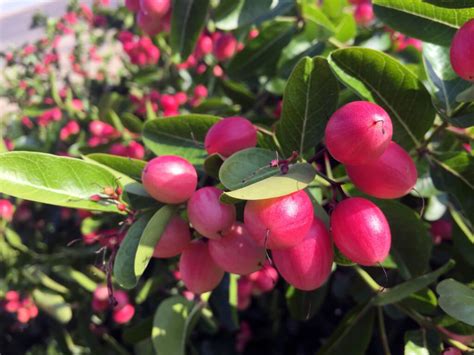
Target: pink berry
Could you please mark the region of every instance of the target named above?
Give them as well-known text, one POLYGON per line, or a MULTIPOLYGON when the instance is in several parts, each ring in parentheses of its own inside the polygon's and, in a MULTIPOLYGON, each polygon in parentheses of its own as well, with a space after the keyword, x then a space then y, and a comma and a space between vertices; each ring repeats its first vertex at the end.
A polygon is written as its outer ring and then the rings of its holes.
POLYGON ((270 249, 283 249, 292 247, 298 244, 304 237, 308 231, 312 223, 314 211, 311 201, 305 192, 302 190, 291 194, 275 198, 262 200, 248 201, 245 206, 244 213, 244 222, 251 235, 257 242, 261 246, 265 246, 270 249))
POLYGON ((452 232, 453 226, 451 221, 443 219, 441 219, 431 223, 430 232, 432 236, 433 240, 435 244, 439 244, 444 240, 451 240, 452 238, 452 232))
POLYGON ((206 135, 204 144, 206 149, 209 154, 218 153, 225 157, 228 157, 238 151, 248 148, 255 147, 257 144, 257 131, 250 121, 243 117, 236 116, 225 118, 214 124, 209 130, 206 135))
POLYGON ((267 262, 264 267, 260 270, 249 275, 249 279, 253 282, 255 287, 253 291, 254 294, 259 294, 271 291, 275 286, 278 280, 278 273, 276 269, 267 262))
POLYGON ((471 19, 462 26, 456 33, 452 41, 450 51, 450 58, 451 64, 455 72, 462 78, 468 81, 474 81, 474 19, 471 19))
POLYGON ((232 34, 228 33, 220 33, 216 38, 214 42, 214 55, 218 61, 224 61, 232 57, 236 53, 237 49, 237 40, 232 34))
POLYGON ((128 9, 129 11, 134 12, 138 12, 140 9, 140 1, 138 0, 125 0, 125 5, 128 9))
POLYGON ((13 290, 12 290, 5 292, 5 300, 8 301, 19 301, 20 299, 20 295, 17 291, 13 290))
POLYGON ((381 156, 390 143, 392 136, 392 123, 389 116, 382 107, 367 101, 356 101, 347 104, 338 109, 330 118, 325 131, 325 140, 326 146, 330 153, 334 158, 342 163, 355 165, 364 164, 381 156))
POLYGON ((214 261, 224 270, 231 273, 243 275, 247 275, 260 269, 265 261, 265 249, 257 245, 255 241, 248 232, 244 224, 236 222, 228 232, 222 236, 222 238, 209 241, 209 252, 214 261))
POLYGON ((170 8, 170 0, 140 0, 140 8, 145 14, 153 16, 158 19, 164 17, 170 8))
POLYGON ((374 18, 373 6, 370 2, 367 2, 363 3, 357 4, 354 12, 354 18, 357 24, 364 26, 370 25, 373 22, 374 18))
POLYGON ((109 295, 108 291, 107 286, 103 285, 100 285, 94 290, 92 304, 92 309, 96 312, 102 312, 109 308, 109 303, 109 295))
POLYGON ((27 308, 19 308, 17 312, 17 318, 18 322, 25 324, 29 322, 30 318, 30 316, 29 312, 27 308))
POLYGON ((332 243, 328 232, 322 221, 315 217, 311 226, 308 232, 300 243, 291 248, 283 250, 273 250, 272 255, 276 268, 285 280, 290 284, 299 289, 307 291, 317 289, 326 281, 330 274, 334 257, 333 252, 332 243))
POLYGON ((12 300, 5 303, 4 308, 6 312, 13 313, 17 312, 18 310, 21 306, 20 302, 17 300, 12 300))
POLYGON ((115 309, 118 309, 123 307, 128 304, 129 304, 129 297, 127 293, 125 291, 121 290, 115 290, 114 295, 115 300, 117 304, 116 303, 115 309))
POLYGON ((174 216, 169 222, 162 234, 160 239, 154 250, 153 256, 157 258, 168 258, 173 257, 180 254, 189 244, 191 240, 191 234, 189 228, 188 223, 178 216, 174 216))
POLYGON ((135 309, 134 306, 130 304, 127 304, 122 307, 113 311, 113 315, 112 317, 114 322, 118 324, 124 324, 129 322, 133 317, 135 313, 135 309))
POLYGON ((365 165, 345 165, 348 175, 356 187, 365 193, 374 197, 390 199, 402 197, 412 190, 417 180, 417 172, 415 164, 407 152, 396 143, 391 142, 385 152, 377 159, 365 165))
POLYGON ((383 261, 387 256, 389 252, 391 243, 391 237, 390 228, 386 219, 382 211, 372 202, 363 198, 355 197, 346 199, 337 204, 331 216, 330 222, 331 228, 331 232, 334 242, 341 252, 350 260, 361 265, 370 266, 383 261))
POLYGON ((8 222, 12 220, 14 213, 15 209, 12 203, 8 200, 4 199, 0 199, 0 220, 4 220, 8 222))
POLYGON ((212 52, 213 48, 213 41, 211 37, 207 35, 202 34, 199 38, 196 47, 196 55, 197 57, 201 57, 212 52))
POLYGON ((162 26, 161 21, 160 21, 153 16, 148 14, 146 14, 142 11, 139 11, 137 15, 137 22, 142 31, 150 36, 153 36, 161 32, 162 28, 162 26))
POLYGON ((182 280, 187 288, 192 292, 196 294, 201 294, 213 290, 220 282, 224 276, 224 272, 213 260, 210 256, 207 243, 203 239, 192 241, 187 249, 182 252, 179 263, 179 268, 182 280))
POLYGON ((222 193, 223 192, 215 187, 206 187, 196 190, 189 200, 187 206, 188 217, 191 224, 199 233, 208 238, 213 239, 218 239, 233 227, 236 217, 236 211, 234 205, 224 204, 219 199, 222 193))
POLYGON ((148 162, 143 171, 142 176, 142 182, 147 192, 153 197, 159 201, 166 203, 178 204, 184 202, 190 198, 197 186, 197 173, 194 167, 185 159, 178 156, 168 155, 164 155, 159 157, 155 158, 148 162))

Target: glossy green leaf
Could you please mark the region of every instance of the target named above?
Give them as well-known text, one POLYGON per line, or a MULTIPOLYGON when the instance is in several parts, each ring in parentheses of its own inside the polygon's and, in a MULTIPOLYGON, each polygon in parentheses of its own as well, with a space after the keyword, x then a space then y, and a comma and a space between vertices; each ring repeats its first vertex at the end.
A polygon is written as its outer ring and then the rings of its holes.
POLYGON ((209 155, 204 162, 203 166, 205 173, 214 178, 219 178, 219 171, 224 161, 222 157, 219 154, 216 153, 209 155))
POLYGON ((120 118, 123 125, 126 128, 130 131, 136 133, 141 133, 144 124, 142 120, 133 114, 129 112, 126 112, 122 114, 120 118))
POLYGON ((183 63, 193 51, 197 40, 205 24, 209 4, 209 0, 174 0, 172 9, 171 26, 170 43, 173 53, 177 55, 183 63))
POLYGON ((233 190, 247 186, 271 176, 275 175, 279 173, 279 169, 275 167, 270 167, 271 162, 277 158, 276 153, 266 149, 258 148, 248 148, 235 153, 225 160, 219 170, 219 179, 224 186, 228 189, 233 190))
POLYGON ((294 69, 288 80, 285 90, 281 118, 277 125, 276 134, 284 154, 289 157, 295 151, 303 154, 318 144, 324 136, 324 130, 328 120, 337 107, 338 99, 338 83, 331 71, 326 59, 320 57, 310 58, 306 57, 301 60, 294 69))
POLYGON ((351 14, 346 13, 340 20, 336 27, 336 32, 334 36, 336 39, 344 43, 349 41, 353 39, 357 34, 357 25, 355 21, 354 16, 351 14))
POLYGON ((303 189, 307 187, 313 180, 315 176, 315 170, 310 164, 304 163, 297 163, 299 164, 292 165, 286 174, 278 174, 252 184, 233 191, 225 192, 223 195, 236 199, 245 200, 258 200, 284 196, 303 189))
POLYGON ((361 355, 365 354, 371 339, 375 313, 375 309, 369 304, 356 307, 347 313, 345 317, 340 322, 338 326, 323 346, 317 353, 317 355, 342 354, 361 355))
POLYGON ((474 160, 473 156, 465 152, 461 152, 457 153, 453 152, 444 154, 436 158, 431 159, 432 164, 430 168, 430 171, 435 187, 442 191, 448 192, 451 198, 460 205, 462 214, 472 223, 474 220, 474 200, 472 196, 474 189, 474 160))
POLYGON ((467 8, 474 7, 474 0, 424 0, 427 2, 437 6, 456 9, 467 8))
POLYGON ((375 15, 388 26, 409 36, 418 38, 424 41, 441 45, 449 46, 452 38, 459 27, 467 21, 474 17, 474 8, 450 9, 436 5, 425 0, 373 0, 375 15))
POLYGON ((407 149, 417 146, 425 134, 432 125, 435 117, 435 111, 432 105, 431 98, 425 87, 414 74, 398 61, 387 54, 371 49, 355 47, 337 50, 331 53, 328 59, 331 67, 341 82, 353 90, 362 98, 376 103, 383 107, 391 117, 393 128, 393 140, 407 149))
POLYGON ((97 153, 87 155, 87 158, 91 159, 100 163, 112 169, 130 177, 135 180, 141 180, 142 171, 146 164, 145 161, 124 157, 109 154, 97 153))
POLYGON ((320 308, 326 297, 328 290, 327 286, 325 285, 313 291, 304 291, 296 289, 291 286, 287 289, 285 297, 286 299, 288 309, 291 315, 294 319, 302 321, 306 321, 310 319, 317 314, 320 308))
POLYGON ((189 317, 193 308, 193 302, 187 300, 181 296, 173 296, 161 302, 158 307, 154 317, 152 333, 153 346, 157 354, 162 354, 185 355, 186 335, 189 330, 187 326, 189 317))
POLYGON ((40 309, 48 314, 59 322, 63 324, 67 324, 71 320, 72 316, 72 310, 70 306, 64 299, 61 295, 36 289, 35 289, 32 294, 35 303, 40 309))
POLYGON ((451 66, 449 52, 449 47, 445 47, 433 44, 425 43, 423 46, 423 60, 425 69, 427 73, 429 86, 435 98, 435 102, 443 114, 447 117, 451 117, 457 108, 461 103, 457 101, 458 95, 467 90, 472 84, 463 80, 456 75, 451 66))
POLYGON ((205 135, 212 125, 219 121, 218 117, 207 115, 194 114, 188 115, 160 118, 145 123, 143 134, 143 139, 145 144, 151 151, 157 155, 178 155, 188 159, 191 163, 201 165, 206 157, 207 154, 204 148, 204 143, 205 135))
POLYGON ((216 28, 223 30, 235 30, 235 29, 251 25, 257 25, 262 22, 287 12, 294 6, 294 2, 290 0, 261 0, 257 1, 251 0, 221 0, 215 11, 216 28))
POLYGON ((105 186, 115 186, 117 180, 109 171, 97 165, 76 159, 32 152, 9 152, 0 154, 0 192, 16 197, 38 202, 66 207, 111 212, 119 212, 114 204, 103 202, 94 202, 89 199, 93 195, 100 194, 105 186))
POLYGON ((135 287, 138 282, 139 275, 135 274, 135 267, 137 251, 142 234, 151 216, 150 214, 145 214, 138 219, 129 229, 125 237, 121 243, 114 262, 113 275, 118 284, 124 288, 130 289, 135 287))
POLYGON ((454 267, 455 263, 454 260, 450 260, 450 261, 441 267, 434 271, 418 277, 412 279, 401 284, 397 285, 392 288, 388 289, 383 292, 378 294, 374 299, 374 304, 381 306, 395 303, 399 302, 414 293, 423 289, 429 285, 437 280, 437 278, 444 274, 454 267))
POLYGON ((236 54, 231 60, 227 69, 228 76, 236 80, 244 80, 252 77, 257 73, 261 73, 270 74, 275 71, 279 56, 284 47, 289 43, 296 30, 295 23, 291 21, 275 21, 270 24, 261 30, 259 36, 248 42, 244 49, 236 54))
POLYGON ((149 221, 144 229, 137 248, 134 260, 134 272, 137 277, 141 276, 145 270, 149 262, 153 255, 155 247, 161 238, 161 236, 169 222, 177 210, 177 206, 173 205, 166 205, 158 210, 149 221))
POLYGON ((442 353, 442 345, 441 340, 439 334, 435 330, 431 329, 422 329, 416 330, 407 331, 404 336, 405 345, 404 350, 404 355, 438 355, 442 353))
POLYGON ((470 325, 474 326, 474 290, 468 287, 463 284, 452 279, 447 279, 438 284, 437 289, 437 293, 440 295, 439 302, 440 307, 450 316, 470 325))

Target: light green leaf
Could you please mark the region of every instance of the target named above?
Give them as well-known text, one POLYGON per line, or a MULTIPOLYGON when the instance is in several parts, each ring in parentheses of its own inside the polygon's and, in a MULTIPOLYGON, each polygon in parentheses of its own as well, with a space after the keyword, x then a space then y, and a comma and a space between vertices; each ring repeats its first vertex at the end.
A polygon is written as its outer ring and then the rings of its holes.
POLYGON ((8 152, 0 154, 0 193, 4 193, 18 198, 65 207, 112 212, 118 212, 116 205, 104 202, 94 202, 89 199, 93 195, 100 194, 105 186, 115 186, 116 178, 106 169, 91 163, 76 159, 33 152, 8 152))
POLYGON ((63 324, 67 324, 71 320, 72 316, 72 311, 70 305, 66 302, 62 296, 54 293, 44 291, 37 289, 35 289, 32 294, 35 303, 41 310, 45 312, 58 321, 63 324))
POLYGON ((398 61, 386 54, 372 49, 354 47, 333 51, 328 59, 331 67, 341 82, 353 90, 362 98, 376 103, 384 108, 390 116, 393 124, 393 140, 407 149, 417 146, 424 135, 432 126, 435 116, 435 111, 432 105, 431 98, 424 86, 414 74, 398 61))
POLYGON ((326 59, 321 57, 310 58, 305 56, 297 65, 290 76, 285 89, 283 100, 282 116, 277 125, 276 134, 284 154, 289 157, 295 151, 303 154, 318 144, 324 136, 324 130, 328 120, 337 107, 338 99, 338 83, 331 71, 326 59))
POLYGON ((438 284, 437 289, 437 293, 440 295, 439 302, 440 307, 449 315, 467 324, 474 326, 474 290, 452 279, 447 279, 438 284))

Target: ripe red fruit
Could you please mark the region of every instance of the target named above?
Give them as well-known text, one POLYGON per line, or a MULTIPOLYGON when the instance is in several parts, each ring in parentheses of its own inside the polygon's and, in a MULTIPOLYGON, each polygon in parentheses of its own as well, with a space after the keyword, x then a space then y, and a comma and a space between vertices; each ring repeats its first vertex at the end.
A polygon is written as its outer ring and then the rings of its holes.
POLYGON ((292 248, 281 250, 273 250, 272 255, 276 267, 280 274, 288 283, 297 288, 306 291, 313 290, 321 286, 327 279, 330 274, 334 257, 333 252, 332 243, 328 232, 322 221, 315 217, 309 230, 302 241, 292 248))
POLYGON ((462 26, 456 33, 452 41, 450 51, 450 58, 451 64, 455 72, 462 78, 469 81, 474 81, 474 19, 471 19, 462 26))
POLYGON ((248 232, 244 224, 236 222, 228 232, 222 236, 222 238, 209 241, 209 252, 214 261, 225 271, 236 274, 246 275, 261 269, 265 260, 265 249, 257 244, 248 232))
POLYGON ((331 232, 334 242, 344 256, 356 263, 367 266, 370 266, 382 261, 386 258, 389 252, 391 243, 391 237, 390 228, 386 219, 382 211, 372 202, 363 198, 355 197, 346 199, 337 204, 331 216, 330 222, 331 228, 331 232))
POLYGON ((367 194, 379 198, 385 198, 389 199, 398 198, 408 193, 415 186, 417 179, 417 172, 415 164, 407 152, 396 143, 392 141, 382 156, 370 163, 363 165, 345 165, 348 175, 356 187, 367 194))
POLYGON ((262 200, 248 201, 245 206, 244 213, 244 222, 250 233, 260 246, 265 246, 270 249, 280 249, 289 248, 299 243, 304 237, 310 228, 313 218, 314 213, 311 201, 305 192, 302 190, 292 194, 275 198, 262 200))
POLYGON ((11 221, 13 217, 15 209, 13 205, 9 200, 5 199, 0 199, 0 220, 11 221))
POLYGON ((157 258, 168 258, 173 257, 181 253, 189 244, 191 240, 191 235, 188 224, 182 218, 178 216, 174 216, 169 222, 162 234, 161 237, 154 250, 153 256, 157 258))
POLYGON ((243 117, 236 116, 222 119, 211 127, 207 133, 205 139, 205 148, 209 154, 218 153, 225 157, 228 157, 238 151, 248 148, 255 147, 257 144, 257 131, 250 121, 243 117))
POLYGON ((338 109, 331 117, 326 127, 325 134, 325 140, 326 146, 330 153, 334 158, 342 163, 356 165, 366 163, 379 157, 385 150, 388 146, 392 138, 392 123, 389 116, 382 107, 367 101, 356 101, 347 104, 338 109))
POLYGON ((144 32, 150 36, 153 36, 161 32, 161 31, 163 27, 161 21, 152 15, 144 13, 143 11, 139 11, 137 14, 137 22, 139 26, 142 30, 144 32))
POLYGON ((194 293, 199 294, 213 290, 220 282, 224 276, 224 272, 213 260, 210 256, 207 243, 203 239, 192 241, 187 249, 182 252, 179 263, 179 269, 182 281, 189 290, 194 293))
POLYGON ((115 323, 120 324, 124 324, 129 322, 133 317, 135 313, 135 309, 133 305, 129 304, 127 304, 117 309, 114 309, 112 318, 115 323))
POLYGON ((232 57, 236 53, 238 44, 236 38, 232 34, 228 33, 220 33, 215 36, 214 43, 214 55, 218 61, 224 61, 232 57))
POLYGON ((155 20, 164 17, 170 8, 170 0, 140 0, 140 7, 143 12, 148 15, 155 17, 155 20))
POLYGON ((125 5, 128 9, 129 11, 134 12, 138 12, 140 9, 140 1, 138 0, 125 0, 125 5))
POLYGON ((208 238, 214 239, 218 239, 229 230, 230 230, 236 219, 236 211, 234 206, 232 205, 222 203, 219 199, 222 193, 222 191, 214 187, 206 187, 196 190, 189 200, 187 206, 188 217, 191 224, 199 233, 208 238))
POLYGON ((197 173, 194 167, 185 159, 178 156, 170 155, 164 155, 159 157, 155 158, 148 162, 143 171, 142 176, 142 181, 145 189, 150 195, 159 201, 166 203, 176 204, 184 202, 190 198, 197 186, 197 173))
POLYGON ((371 24, 374 19, 374 15, 372 3, 368 2, 357 4, 354 13, 354 18, 357 24, 364 26, 371 24))

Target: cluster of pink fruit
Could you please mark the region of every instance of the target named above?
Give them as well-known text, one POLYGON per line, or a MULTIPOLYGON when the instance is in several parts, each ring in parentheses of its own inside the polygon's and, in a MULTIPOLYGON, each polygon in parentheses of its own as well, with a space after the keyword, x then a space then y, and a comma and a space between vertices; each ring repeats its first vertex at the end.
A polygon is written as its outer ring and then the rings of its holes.
POLYGON ((153 65, 157 64, 160 57, 160 50, 153 44, 152 40, 148 37, 142 37, 138 38, 130 32, 124 31, 120 33, 119 38, 125 52, 129 57, 131 62, 136 65, 141 66, 153 65))
MULTIPOLYGON (((135 307, 131 304, 127 293, 121 290, 116 290, 114 293, 114 297, 116 301, 116 305, 113 307, 112 314, 112 318, 115 323, 120 324, 128 323, 133 317, 135 313, 135 307)), ((92 309, 96 312, 104 312, 108 310, 111 306, 109 300, 109 294, 107 286, 101 285, 94 290, 92 302, 92 309)))
POLYGON ((152 36, 169 29, 171 12, 171 0, 126 0, 125 3, 126 7, 131 11, 137 13, 137 22, 142 30, 149 35, 152 36))
POLYGON ((21 297, 20 293, 14 290, 6 291, 4 301, 0 303, 0 308, 11 314, 15 314, 18 321, 23 324, 27 323, 38 316, 38 308, 30 297, 21 297))

